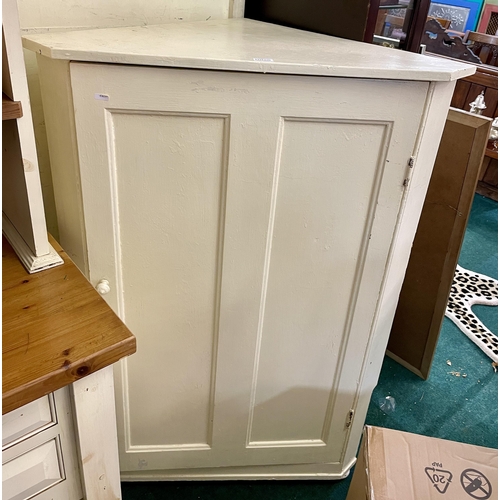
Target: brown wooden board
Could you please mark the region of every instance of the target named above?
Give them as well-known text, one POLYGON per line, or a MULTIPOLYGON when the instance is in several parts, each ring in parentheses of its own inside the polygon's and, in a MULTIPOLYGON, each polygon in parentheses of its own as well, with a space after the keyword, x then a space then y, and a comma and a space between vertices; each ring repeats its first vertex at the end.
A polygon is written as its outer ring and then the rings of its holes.
POLYGON ((2 246, 3 330, 2 334, 3 414, 11 411, 111 364, 136 351, 136 342, 135 338, 54 240, 49 240, 64 260, 63 265, 34 274, 28 274, 7 241, 3 237, 2 246))
POLYGON ((245 17, 257 20, 301 29, 354 40, 363 41, 368 15, 370 0, 333 1, 329 0, 245 0, 245 17))
POLYGON ((413 246, 394 321, 388 346, 388 354, 424 379, 428 377, 444 314, 473 198, 492 120, 460 110, 450 109, 413 246))
POLYGON ((497 115, 496 114, 498 102, 498 89, 494 88, 489 88, 485 87, 485 95, 484 97, 487 108, 484 110, 483 115, 494 119, 497 115))
POLYGON ((479 66, 477 72, 473 75, 466 78, 470 82, 485 86, 486 87, 498 88, 498 71, 493 71, 488 68, 479 66))
POLYGON ((490 185, 482 181, 479 181, 477 187, 476 192, 481 195, 487 197, 496 201, 498 201, 498 191, 497 187, 494 188, 490 185))
POLYGON ((485 156, 494 159, 498 159, 498 152, 497 150, 489 149, 487 148, 485 152, 485 156))
POLYGON ((486 153, 483 159, 482 164, 480 168, 480 171, 478 179, 480 181, 482 180, 485 174, 490 162, 490 159, 486 153))
MULTIPOLYGON (((480 64, 476 64, 468 61, 468 63, 476 67, 476 73, 465 78, 457 82, 457 88, 461 82, 475 83, 482 86, 487 87, 498 89, 498 68, 496 67, 480 64)), ((448 56, 438 54, 434 54, 430 52, 425 52, 428 57, 442 58, 450 60, 455 60, 454 58, 446 57, 448 56)), ((452 107, 458 107, 457 105, 452 107)), ((464 109, 460 107, 459 109, 464 109)))
POLYGON ((7 120, 20 118, 23 114, 22 109, 22 105, 20 101, 14 101, 12 100, 4 94, 2 94, 2 120, 7 120))
MULTIPOLYGON (((455 90, 450 106, 469 111, 469 105, 483 90, 486 108, 483 112, 483 116, 493 118, 498 116, 498 69, 493 67, 484 65, 477 65, 477 70, 475 74, 458 81, 455 90)), ((486 156, 482 167, 476 192, 491 199, 498 200, 498 152, 486 149, 485 154, 486 156), (488 170, 487 182, 484 178, 486 174, 486 170, 488 170)))
MULTIPOLYGON (((498 164, 497 159, 491 159, 484 175, 482 181, 490 185, 498 188, 498 164)), ((496 153, 498 158, 498 152, 494 150, 491 154, 496 153)))
POLYGON ((452 98, 451 105, 453 108, 463 109, 466 104, 467 95, 468 95, 471 85, 470 81, 460 80, 456 83, 456 87, 452 98))

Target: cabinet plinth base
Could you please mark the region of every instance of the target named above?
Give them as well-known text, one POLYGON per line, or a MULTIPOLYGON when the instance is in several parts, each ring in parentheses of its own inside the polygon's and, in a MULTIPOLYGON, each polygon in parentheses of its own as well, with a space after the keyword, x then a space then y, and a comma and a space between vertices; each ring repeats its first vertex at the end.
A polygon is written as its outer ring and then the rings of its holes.
POLYGON ((50 249, 48 254, 41 256, 35 256, 32 251, 6 216, 4 214, 2 220, 3 228, 3 233, 9 242, 27 271, 31 274, 64 264, 63 260, 51 245, 49 245, 50 249))
POLYGON ((339 463, 309 464, 277 465, 238 467, 209 468, 156 471, 143 471, 121 472, 121 480, 126 482, 151 481, 214 480, 317 480, 339 480, 347 478, 356 461, 354 457, 344 469, 339 471, 339 463))

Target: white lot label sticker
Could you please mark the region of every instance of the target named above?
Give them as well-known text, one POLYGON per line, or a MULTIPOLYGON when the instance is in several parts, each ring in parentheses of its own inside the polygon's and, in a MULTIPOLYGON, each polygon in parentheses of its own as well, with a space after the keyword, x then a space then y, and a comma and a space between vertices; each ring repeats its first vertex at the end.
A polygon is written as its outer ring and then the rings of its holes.
POLYGON ((95 93, 94 97, 95 97, 96 101, 97 100, 109 101, 109 95, 99 93, 95 93))
POLYGON ((273 62, 275 61, 271 58, 253 58, 253 61, 262 62, 273 62))

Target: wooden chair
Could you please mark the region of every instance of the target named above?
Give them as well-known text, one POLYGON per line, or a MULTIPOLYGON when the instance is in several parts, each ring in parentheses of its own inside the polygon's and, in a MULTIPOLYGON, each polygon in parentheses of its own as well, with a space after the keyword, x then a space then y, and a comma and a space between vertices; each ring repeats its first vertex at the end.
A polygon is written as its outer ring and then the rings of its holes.
POLYGON ((448 30, 451 24, 451 20, 447 19, 430 16, 428 16, 427 19, 427 21, 431 19, 433 19, 440 23, 443 28, 447 30, 448 30))
POLYGON ((479 57, 482 63, 498 67, 498 36, 495 36, 477 32, 467 31, 464 37, 464 42, 473 53, 479 57))
POLYGON ((428 19, 425 25, 424 32, 421 39, 421 44, 426 45, 426 51, 444 56, 478 64, 482 64, 480 58, 472 52, 466 44, 458 37, 452 39, 439 22, 435 19, 428 19))

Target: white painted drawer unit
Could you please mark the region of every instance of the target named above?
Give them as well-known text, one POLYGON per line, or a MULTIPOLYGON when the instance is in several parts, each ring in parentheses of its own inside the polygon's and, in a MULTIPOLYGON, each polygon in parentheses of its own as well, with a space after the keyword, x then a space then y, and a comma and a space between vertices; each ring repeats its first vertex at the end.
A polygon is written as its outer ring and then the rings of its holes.
POLYGON ((137 337, 138 352, 115 370, 121 472, 124 479, 343 478, 353 465, 372 389, 376 384, 413 239, 456 79, 474 73, 474 67, 243 19, 27 36, 23 45, 37 52, 62 245, 95 285, 107 279, 110 290, 104 297, 137 337))
POLYGON ((7 500, 26 500, 36 497, 37 500, 63 500, 83 498, 80 477, 72 412, 69 396, 69 388, 65 387, 2 416, 2 499, 7 500))

